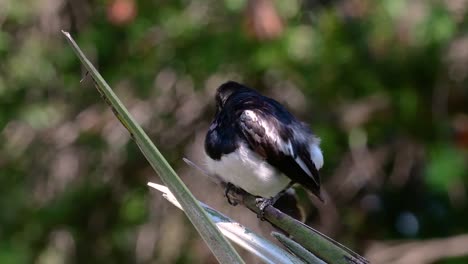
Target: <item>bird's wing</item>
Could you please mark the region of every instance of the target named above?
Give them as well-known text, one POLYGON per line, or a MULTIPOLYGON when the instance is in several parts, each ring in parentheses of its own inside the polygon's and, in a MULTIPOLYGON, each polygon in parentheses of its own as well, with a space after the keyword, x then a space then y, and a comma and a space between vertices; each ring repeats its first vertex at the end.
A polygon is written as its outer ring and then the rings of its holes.
POLYGON ((320 179, 318 171, 312 159, 310 151, 310 145, 308 145, 313 143, 303 139, 296 139, 292 124, 287 124, 274 116, 276 115, 266 114, 264 111, 256 109, 243 110, 239 119, 239 128, 252 150, 292 180, 301 184, 310 190, 321 199, 320 192, 320 179))

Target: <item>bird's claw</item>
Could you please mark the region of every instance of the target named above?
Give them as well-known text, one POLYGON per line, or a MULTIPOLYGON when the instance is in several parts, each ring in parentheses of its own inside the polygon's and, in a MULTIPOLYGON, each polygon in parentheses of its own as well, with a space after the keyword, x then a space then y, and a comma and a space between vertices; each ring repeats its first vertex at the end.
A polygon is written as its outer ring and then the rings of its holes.
POLYGON ((229 204, 233 206, 239 205, 235 198, 232 198, 235 196, 231 193, 237 189, 237 187, 230 183, 227 183, 225 190, 225 195, 229 204))
POLYGON ((265 221, 264 214, 265 214, 264 211, 266 208, 267 207, 273 205, 275 201, 273 198, 265 198, 260 197, 256 198, 256 205, 258 209, 259 207, 259 212, 257 215, 258 218, 263 221, 264 219, 265 221))

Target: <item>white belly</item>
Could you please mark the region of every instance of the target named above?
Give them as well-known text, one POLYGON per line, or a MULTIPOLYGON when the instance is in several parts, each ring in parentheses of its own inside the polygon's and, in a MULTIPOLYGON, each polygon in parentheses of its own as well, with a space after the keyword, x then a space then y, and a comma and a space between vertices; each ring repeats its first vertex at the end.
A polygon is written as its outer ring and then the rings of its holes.
POLYGON ((223 155, 220 160, 214 160, 207 156, 206 160, 209 171, 217 175, 225 181, 233 184, 253 195, 259 196, 267 198, 272 197, 287 187, 291 180, 278 171, 273 167, 263 160, 255 153, 243 145, 238 150, 227 155, 223 155))

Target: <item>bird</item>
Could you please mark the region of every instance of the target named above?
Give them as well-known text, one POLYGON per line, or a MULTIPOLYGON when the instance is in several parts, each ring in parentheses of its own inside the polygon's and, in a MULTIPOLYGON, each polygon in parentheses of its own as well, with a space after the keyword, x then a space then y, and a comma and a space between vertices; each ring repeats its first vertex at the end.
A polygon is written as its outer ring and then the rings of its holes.
POLYGON ((206 134, 204 145, 206 165, 208 172, 215 175, 227 184, 225 194, 230 204, 237 205, 229 199, 228 193, 232 187, 239 188, 257 197, 257 205, 262 213, 267 206, 274 204, 283 193, 295 183, 299 183, 316 196, 323 202, 323 197, 321 193, 319 169, 323 166, 324 160, 320 145, 320 138, 315 135, 307 124, 300 121, 282 105, 274 99, 264 96, 255 90, 235 81, 227 81, 218 87, 215 94, 216 110, 214 118, 206 134))

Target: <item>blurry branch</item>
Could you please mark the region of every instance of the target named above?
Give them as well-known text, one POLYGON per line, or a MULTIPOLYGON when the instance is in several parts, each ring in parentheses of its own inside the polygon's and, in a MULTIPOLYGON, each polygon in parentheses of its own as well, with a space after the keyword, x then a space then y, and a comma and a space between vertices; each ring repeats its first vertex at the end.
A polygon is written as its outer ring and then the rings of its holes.
POLYGON ((350 200, 365 186, 379 187, 383 184, 385 176, 383 168, 389 158, 390 152, 389 147, 385 145, 372 149, 368 148, 368 132, 363 127, 379 115, 384 113, 389 110, 391 101, 389 96, 383 93, 377 93, 355 101, 342 103, 342 106, 338 107, 337 114, 341 127, 348 132, 349 152, 342 160, 335 173, 325 184, 326 189, 335 190, 333 197, 339 204, 350 200))
MULTIPOLYGON (((223 234, 235 243, 259 257, 266 263, 277 264, 305 263, 295 256, 287 252, 271 242, 264 238, 255 234, 255 233, 224 215, 205 204, 200 201, 200 204, 207 212, 223 234)), ((163 193, 163 197, 180 209, 183 210, 180 204, 167 187, 157 184, 149 182, 147 185, 163 193)), ((324 262, 314 262, 319 264, 324 262)))
MULTIPOLYGON (((265 207, 263 216, 266 221, 290 235, 294 241, 307 250, 327 263, 346 264, 353 263, 360 264, 369 263, 366 259, 344 246, 323 234, 284 213, 272 206, 265 207)), ((256 204, 256 197, 240 189, 234 190, 232 187, 233 192, 230 192, 231 196, 230 199, 244 205, 247 208, 257 214, 260 214, 260 211, 256 204)), ((197 169, 210 179, 222 187, 226 188, 226 183, 222 181, 216 176, 210 174, 189 160, 184 158, 185 162, 197 169)))
POLYGON ((390 152, 390 148, 386 145, 381 146, 374 149, 369 149, 367 146, 367 135, 364 130, 355 129, 350 135, 350 150, 341 161, 334 174, 324 185, 330 190, 335 190, 334 195, 334 199, 341 204, 351 200, 364 186, 371 186, 374 188, 380 187, 384 181, 383 167, 389 158, 390 152))
POLYGON ((403 243, 395 242, 396 244, 376 242, 368 249, 366 256, 374 262, 385 264, 423 263, 433 263, 444 258, 462 256, 468 255, 468 234, 464 234, 447 238, 439 239, 433 239, 425 241, 416 241, 403 243))
POLYGON ((370 96, 369 96, 352 103, 346 103, 338 109, 338 113, 337 113, 340 118, 340 122, 342 127, 347 130, 362 126, 370 121, 372 117, 388 109, 390 105, 390 99, 387 95, 381 94, 375 94, 370 96))
POLYGON ((185 213, 202 237, 219 262, 222 263, 244 263, 243 261, 235 250, 222 234, 205 211, 183 183, 169 164, 139 125, 134 120, 134 119, 103 78, 91 63, 86 57, 68 32, 62 31, 73 50, 92 77, 101 96, 106 103, 111 107, 113 112, 119 120, 126 128, 154 170, 158 173, 162 180, 168 187, 180 203, 185 213))

